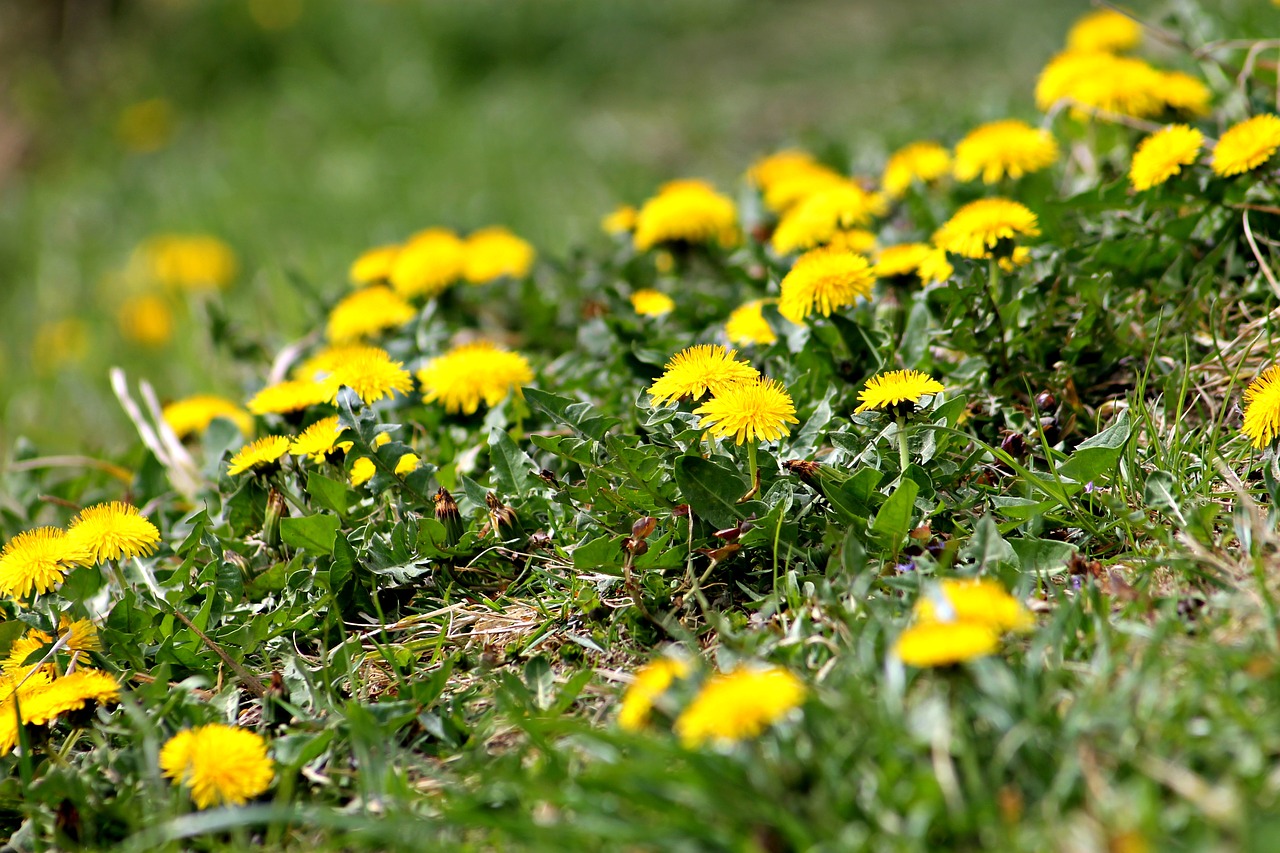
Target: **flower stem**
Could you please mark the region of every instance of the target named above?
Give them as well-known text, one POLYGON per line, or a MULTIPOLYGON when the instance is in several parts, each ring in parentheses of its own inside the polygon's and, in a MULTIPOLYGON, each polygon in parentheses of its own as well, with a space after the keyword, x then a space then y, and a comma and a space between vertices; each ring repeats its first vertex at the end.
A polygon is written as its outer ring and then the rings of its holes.
POLYGON ((989 261, 989 270, 987 279, 988 287, 988 295, 991 301, 999 343, 998 352, 1003 365, 1008 369, 1009 363, 1007 350, 1006 329, 1003 316, 1000 307, 1000 295, 1001 273, 998 260, 993 254, 989 261))
POLYGON ((907 423, 904 417, 899 416, 896 421, 898 429, 897 434, 901 475, 905 477, 905 472, 909 464, 909 450, 907 428, 907 423))
POLYGON ((751 484, 749 491, 738 501, 741 502, 751 499, 758 493, 760 485, 760 477, 758 468, 756 444, 750 441, 747 445, 747 454, 751 484))

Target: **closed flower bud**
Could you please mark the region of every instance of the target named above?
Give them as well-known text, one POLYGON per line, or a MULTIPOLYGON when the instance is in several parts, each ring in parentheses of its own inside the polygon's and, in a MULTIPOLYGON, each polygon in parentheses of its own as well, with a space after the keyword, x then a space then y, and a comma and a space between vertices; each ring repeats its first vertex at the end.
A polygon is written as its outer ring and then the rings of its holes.
POLYGON ((264 516, 262 535, 263 542, 269 547, 275 547, 279 542, 279 526, 281 518, 288 516, 288 510, 282 493, 273 486, 268 495, 264 516))
POLYGON ((645 516, 638 519, 633 523, 632 532, 632 537, 639 540, 645 540, 651 535, 656 526, 657 520, 649 516, 645 516))
POLYGON ((463 524, 457 504, 449 491, 442 487, 433 497, 436 519, 444 526, 448 545, 452 546, 456 545, 463 535, 463 524))

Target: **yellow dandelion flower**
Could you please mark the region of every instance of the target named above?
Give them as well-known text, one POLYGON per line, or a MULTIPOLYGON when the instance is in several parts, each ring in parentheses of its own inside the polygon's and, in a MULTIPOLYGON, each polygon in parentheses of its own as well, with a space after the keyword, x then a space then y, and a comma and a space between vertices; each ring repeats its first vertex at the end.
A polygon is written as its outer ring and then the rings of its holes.
POLYGON ((424 402, 441 402, 449 413, 475 414, 482 401, 488 407, 496 406, 521 387, 533 381, 533 372, 527 360, 521 354, 504 350, 487 340, 456 346, 445 354, 430 360, 416 375, 422 388, 424 402))
POLYGON ((708 183, 698 180, 671 181, 662 186, 657 194, 645 202, 638 211, 633 239, 636 249, 643 251, 664 243, 680 242, 705 244, 715 240, 724 245, 732 245, 737 236, 737 211, 732 199, 719 193, 708 183))
POLYGON ((986 198, 966 204, 935 232, 932 239, 936 246, 954 254, 970 258, 990 257, 1000 246, 1002 242, 1014 240, 1018 236, 1039 236, 1039 230, 1036 215, 1022 204, 1003 198, 986 198))
POLYGON ((413 472, 421 461, 419 456, 411 452, 402 455, 397 461, 394 472, 397 476, 405 476, 413 472))
POLYGON ((85 565, 95 565, 105 561, 138 556, 148 556, 153 553, 160 541, 159 531, 135 506, 116 501, 91 506, 82 510, 72 519, 67 532, 67 544, 85 565))
POLYGON ((877 246, 877 237, 872 231, 864 229, 837 230, 826 245, 831 248, 845 250, 861 254, 868 254, 875 251, 877 246))
POLYGON ((495 226, 479 230, 469 235, 465 242, 464 276, 471 284, 481 284, 505 276, 521 280, 530 274, 537 253, 533 246, 504 227, 495 226))
POLYGON ((232 249, 218 238, 207 235, 162 235, 150 239, 139 248, 136 259, 147 275, 161 284, 177 290, 204 290, 225 288, 234 280, 238 269, 238 262, 232 249))
POLYGON ((920 622, 908 628, 898 637, 893 650, 894 655, 907 665, 918 667, 946 666, 989 655, 995 652, 999 645, 999 632, 991 626, 975 622, 954 621, 950 622, 920 622))
POLYGON ((353 262, 349 270, 349 281, 356 286, 360 286, 387 281, 390 277, 391 269, 401 249, 400 244, 390 244, 376 247, 366 250, 353 262))
POLYGON ((763 190, 763 200, 766 208, 777 214, 782 215, 789 211, 792 207, 814 193, 832 186, 837 186, 849 180, 846 176, 825 165, 814 162, 807 166, 795 168, 769 183, 763 190))
POLYGON ((330 380, 286 380, 260 389, 247 403, 248 410, 256 415, 273 414, 284 414, 303 410, 309 407, 328 403, 333 400, 338 386, 330 380))
POLYGON ((1000 270, 1006 273, 1011 273, 1018 267, 1023 266, 1030 262, 1031 258, 1031 253, 1029 248, 1017 245, 1009 255, 998 258, 997 262, 1000 270))
POLYGON ((81 562, 82 555, 62 530, 51 527, 40 527, 17 534, 0 551, 0 593, 18 599, 25 599, 33 594, 44 594, 61 583, 70 567, 81 562))
POLYGON ((278 467, 280 460, 289 452, 290 440, 287 436, 272 436, 261 438, 243 447, 229 459, 227 472, 231 477, 248 471, 265 472, 278 467))
POLYGON ((231 400, 213 395, 196 395, 166 404, 161 412, 165 421, 179 438, 195 434, 204 433, 215 418, 225 418, 235 424, 242 434, 249 435, 253 430, 253 422, 251 416, 242 408, 231 400))
POLYGON ((783 668, 769 667, 742 667, 730 672, 713 676, 675 722, 674 730, 686 747, 693 748, 709 743, 731 743, 758 736, 767 728, 781 720, 802 704, 806 694, 805 686, 796 676, 783 668))
POLYGON ((917 275, 920 266, 936 249, 928 244, 920 243, 908 243, 886 247, 876 254, 874 268, 876 276, 882 278, 891 278, 917 275))
POLYGON ((14 702, 15 694, 24 712, 28 700, 37 692, 50 683, 51 677, 48 672, 40 671, 23 675, 19 678, 0 677, 0 756, 7 755, 12 752, 18 741, 19 728, 18 715, 14 702))
POLYGON ((20 695, 19 700, 23 723, 39 725, 50 723, 60 715, 83 708, 90 702, 101 704, 118 701, 119 695, 119 684, 113 677, 100 671, 82 669, 57 678, 26 695, 20 695))
POLYGON ((908 404, 912 406, 919 403, 922 397, 939 393, 946 390, 941 383, 924 373, 908 369, 883 373, 871 378, 859 395, 860 404, 854 412, 862 412, 874 409, 888 409, 908 404))
POLYGON ((375 347, 364 347, 347 353, 345 358, 334 366, 327 380, 335 387, 344 386, 352 388, 365 404, 370 404, 399 392, 407 394, 412 390, 413 384, 411 375, 401 362, 394 361, 385 350, 375 347))
POLYGON ((346 429, 339 421, 339 417, 335 415, 316 421, 290 442, 288 452, 297 457, 310 457, 313 462, 319 463, 324 461, 326 457, 340 450, 347 451, 352 447, 352 442, 340 442, 339 439, 346 429))
POLYGON ((813 156, 807 152, 794 149, 787 149, 759 158, 749 169, 747 175, 749 181, 763 191, 767 191, 771 186, 799 174, 823 168, 813 156))
POLYGON ((1071 27, 1067 35, 1067 49, 1071 51, 1115 53, 1132 50, 1140 44, 1142 35, 1141 25, 1126 15, 1110 9, 1101 9, 1083 15, 1071 27))
POLYGON ((362 457, 355 460, 350 471, 350 482, 352 486, 357 488, 364 485, 373 478, 377 470, 375 465, 372 460, 367 457, 362 457))
POLYGON ((748 302, 734 310, 728 318, 725 328, 726 337, 733 343, 739 346, 758 345, 770 345, 777 341, 777 335, 769 324, 763 313, 763 306, 775 300, 757 299, 748 302))
POLYGON ((385 285, 371 285, 348 295, 337 303, 329 314, 326 327, 326 338, 337 344, 348 343, 375 336, 388 329, 400 327, 414 318, 417 313, 407 301, 385 285))
POLYGON ((831 183, 794 204, 782 217, 771 238, 771 245, 777 254, 789 254, 832 242, 840 231, 865 225, 886 212, 886 202, 883 194, 867 192, 850 179, 831 183))
POLYGON ((899 198, 905 195, 915 181, 929 184, 947 176, 952 171, 952 158, 947 148, 934 141, 917 141, 896 150, 888 159, 881 180, 882 187, 890 197, 899 198))
POLYGON ((102 647, 97 628, 92 621, 85 619, 72 621, 66 614, 61 614, 58 629, 60 638, 66 637, 65 648, 71 651, 87 652, 92 651, 101 651, 102 647))
POLYGON ((29 661, 32 655, 53 644, 53 638, 47 633, 34 629, 29 629, 10 646, 9 653, 0 666, 5 677, 22 679, 35 670, 46 672, 51 676, 56 674, 56 667, 50 662, 41 666, 38 658, 29 661))
POLYGON ((1212 93, 1206 84, 1196 78, 1182 72, 1174 71, 1161 72, 1159 82, 1154 89, 1154 93, 1165 105, 1168 109, 1193 116, 1203 116, 1209 112, 1212 93))
POLYGON ((1262 114, 1236 124, 1223 133, 1213 152, 1212 168, 1217 175, 1226 177, 1251 171, 1270 160, 1280 145, 1280 116, 1272 114, 1262 114))
POLYGON ((945 249, 936 248, 922 260, 916 272, 924 284, 930 284, 944 281, 951 277, 954 272, 954 267, 948 259, 945 249))
POLYGON ((392 437, 386 432, 380 432, 374 437, 373 446, 376 449, 390 443, 392 437))
POLYGON ((692 673, 692 667, 689 661, 683 657, 665 656, 650 662, 636 671, 634 679, 623 695, 621 706, 617 719, 620 727, 628 731, 637 731, 642 729, 648 721, 653 706, 675 681, 688 678, 692 673))
POLYGON ((836 309, 855 304, 859 298, 869 298, 875 281, 875 273, 866 257, 853 252, 832 248, 819 248, 802 255, 783 279, 780 286, 779 311, 783 317, 794 323, 803 324, 806 318, 816 313, 828 316, 836 309))
POLYGON ((1104 53, 1065 52, 1053 58, 1042 71, 1037 83, 1035 95, 1038 108, 1048 110, 1061 100, 1074 104, 1072 114, 1078 117, 1088 117, 1092 108, 1127 116, 1144 117, 1158 115, 1166 106, 1159 93, 1163 80, 1161 72, 1141 60, 1104 53))
POLYGON ((407 299, 422 297, 429 298, 436 296, 462 277, 466 255, 463 241, 453 231, 443 228, 430 228, 417 233, 405 243, 392 265, 390 272, 390 282, 396 293, 407 299))
POLYGON ((1242 432, 1252 440, 1254 447, 1260 449, 1272 443, 1280 432, 1280 363, 1266 369, 1253 380, 1244 392, 1245 410, 1242 428, 1242 432))
POLYGON ((266 791, 274 776, 274 765, 267 753, 267 745, 264 739, 252 731, 221 724, 211 724, 179 732, 164 745, 159 756, 159 763, 164 775, 176 785, 187 787, 197 808, 204 809, 220 805, 242 805, 266 791))
POLYGON ((987 579, 944 579, 935 594, 922 596, 917 602, 915 613, 917 622, 946 622, 963 621, 983 624, 998 631, 1025 631, 1035 626, 1035 619, 1022 603, 1007 592, 1000 583, 987 579))
POLYGON ((733 436, 737 445, 747 442, 774 441, 791 433, 787 423, 798 423, 792 398, 783 385, 777 380, 758 376, 752 379, 736 382, 714 392, 710 399, 693 411, 702 416, 700 426, 719 439, 733 436))
POLYGON ((720 345, 703 344, 689 347, 674 355, 664 367, 664 372, 648 390, 654 405, 677 401, 684 398, 697 400, 709 392, 713 394, 726 387, 741 381, 754 379, 760 375, 749 363, 736 360, 736 350, 728 350, 720 345))
POLYGON ((1182 124, 1168 126, 1146 137, 1139 145, 1133 157, 1130 172, 1130 180, 1135 190, 1142 191, 1166 182, 1170 178, 1180 173, 1183 167, 1194 163, 1204 143, 1203 134, 1198 130, 1182 124))
POLYGON ((987 184, 997 183, 1006 176, 1013 179, 1042 170, 1055 163, 1059 155, 1058 144, 1049 131, 1035 128, 1020 120, 1010 119, 986 123, 969 132, 956 146, 954 172, 958 180, 969 181, 980 178, 987 184))
POLYGON ((154 294, 143 294, 125 298, 117 312, 117 323, 122 336, 130 342, 149 347, 162 347, 172 339, 174 327, 174 317, 168 301, 164 297, 154 294))
POLYGON ((654 289, 641 289, 632 294, 629 299, 636 313, 642 316, 660 317, 673 311, 676 303, 667 295, 654 289))
POLYGON ((635 207, 630 205, 621 205, 605 216, 601 222, 601 226, 605 233, 612 235, 628 234, 634 230, 637 216, 637 211, 635 207))

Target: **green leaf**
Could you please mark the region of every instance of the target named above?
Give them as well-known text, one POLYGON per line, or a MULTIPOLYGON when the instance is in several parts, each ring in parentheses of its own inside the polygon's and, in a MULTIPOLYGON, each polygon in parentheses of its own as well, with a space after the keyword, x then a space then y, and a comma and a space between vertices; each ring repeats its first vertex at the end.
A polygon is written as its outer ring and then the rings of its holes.
POLYGON ((1102 474, 1114 468, 1131 434, 1130 422, 1128 413, 1124 412, 1114 425, 1077 446, 1073 453, 1057 470, 1060 475, 1082 483, 1093 481, 1102 474))
POLYGON ((333 561, 329 571, 329 591, 336 595, 344 588, 354 573, 357 560, 356 551, 345 536, 335 536, 333 554, 333 561))
POLYGON ((519 448, 505 430, 495 429, 490 432, 489 442, 491 462, 496 484, 506 495, 524 497, 540 482, 535 473, 537 467, 531 458, 519 448))
POLYGON ((353 493, 346 484, 326 477, 312 470, 307 477, 306 491, 316 504, 324 508, 332 510, 340 516, 345 516, 350 505, 350 497, 353 493))
POLYGON ((313 515, 299 518, 286 518, 281 520, 281 539, 290 547, 310 550, 316 553, 329 555, 333 553, 336 537, 340 524, 337 516, 325 515, 313 515))
POLYGON ((582 572, 597 572, 614 575, 621 575, 622 553, 619 536, 605 535, 582 543, 573 549, 572 556, 575 570, 582 572))
POLYGON ((1178 500, 1174 493, 1175 478, 1171 473, 1161 470, 1155 470, 1148 476, 1144 489, 1144 500, 1148 507, 1163 512, 1174 520, 1181 526, 1185 526, 1185 520, 1178 500))
POLYGON ((682 456, 677 459, 674 468, 675 481, 680 492, 695 514, 722 528, 731 526, 742 518, 741 510, 735 502, 747 493, 749 487, 745 479, 738 471, 697 456, 682 456))
POLYGON ((524 396, 533 410, 542 412, 561 424, 569 427, 583 437, 596 441, 600 441, 608 430, 619 423, 619 419, 590 414, 594 411, 590 403, 575 401, 571 399, 534 388, 528 387, 523 389, 524 396))
POLYGON ((914 513, 914 502, 919 490, 918 484, 910 479, 903 479, 897 488, 882 505, 872 524, 872 532, 883 544, 889 548, 895 558, 901 547, 902 541, 911 530, 914 513))
POLYGON ((995 569, 1003 564, 1016 568, 1020 566, 1018 555, 1010 544, 1001 536, 998 526, 991 515, 987 514, 980 519, 968 541, 960 552, 960 557, 974 561, 980 569, 985 568, 995 569))
POLYGON ((1024 573, 1045 574, 1056 573, 1063 569, 1071 556, 1077 552, 1077 548, 1069 543, 1059 541, 1033 538, 1017 538, 1007 542, 1017 556, 1020 568, 1024 573))

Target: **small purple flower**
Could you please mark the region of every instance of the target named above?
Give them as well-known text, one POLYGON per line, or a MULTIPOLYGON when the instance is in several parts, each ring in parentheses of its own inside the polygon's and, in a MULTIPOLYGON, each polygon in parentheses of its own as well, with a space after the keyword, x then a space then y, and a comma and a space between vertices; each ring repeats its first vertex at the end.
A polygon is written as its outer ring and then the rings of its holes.
POLYGON ((909 560, 907 561, 896 565, 895 569, 899 574, 914 571, 916 567, 914 560, 909 560))

